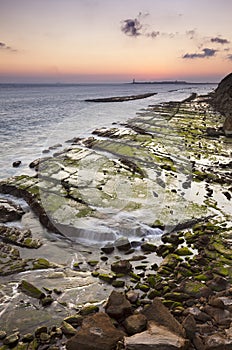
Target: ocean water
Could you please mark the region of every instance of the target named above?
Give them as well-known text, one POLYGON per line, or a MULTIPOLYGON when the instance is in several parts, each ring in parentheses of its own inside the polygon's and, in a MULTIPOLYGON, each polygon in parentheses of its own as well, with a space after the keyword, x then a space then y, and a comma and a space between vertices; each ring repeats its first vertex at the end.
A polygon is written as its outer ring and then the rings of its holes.
POLYGON ((149 105, 172 100, 182 100, 192 93, 205 94, 214 89, 215 85, 167 84, 154 85, 146 84, 110 84, 52 85, 0 84, 0 139, 1 143, 0 154, 0 178, 23 174, 33 174, 28 165, 35 159, 44 155, 42 151, 58 143, 65 147, 65 141, 74 137, 84 137, 89 135, 96 127, 109 126, 114 122, 122 122, 135 116, 137 112, 149 105), (85 102, 85 99, 105 97, 144 94, 142 93, 154 92, 158 94, 148 98, 118 103, 95 103, 85 102), (19 160, 23 163, 19 168, 13 168, 12 163, 19 160))

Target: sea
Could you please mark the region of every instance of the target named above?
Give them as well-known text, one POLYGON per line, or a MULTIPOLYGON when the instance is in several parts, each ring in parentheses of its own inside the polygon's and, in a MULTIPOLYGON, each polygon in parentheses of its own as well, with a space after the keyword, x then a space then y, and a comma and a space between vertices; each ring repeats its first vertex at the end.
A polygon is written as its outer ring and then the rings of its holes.
POLYGON ((111 126, 115 122, 123 122, 136 116, 136 113, 152 104, 168 101, 179 101, 188 97, 191 93, 206 94, 217 87, 212 84, 183 84, 179 83, 147 84, 139 84, 126 83, 122 84, 0 84, 0 139, 1 143, 0 152, 0 179, 21 174, 33 174, 29 167, 30 162, 44 155, 43 151, 58 144, 65 146, 65 142, 75 137, 88 137, 95 128, 111 126), (147 93, 156 93, 156 95, 143 99, 114 103, 93 103, 84 101, 88 99, 144 94, 147 93), (11 165, 16 161, 21 161, 21 166, 17 169, 11 165))

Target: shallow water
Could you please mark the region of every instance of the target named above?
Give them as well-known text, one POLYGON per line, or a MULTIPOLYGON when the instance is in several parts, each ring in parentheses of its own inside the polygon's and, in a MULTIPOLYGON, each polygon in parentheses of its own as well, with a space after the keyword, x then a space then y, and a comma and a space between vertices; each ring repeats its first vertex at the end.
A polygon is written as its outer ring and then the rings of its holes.
POLYGON ((193 92, 204 94, 212 90, 215 85, 176 85, 172 84, 154 85, 118 84, 95 85, 0 85, 0 139, 1 143, 0 156, 0 178, 3 178, 24 173, 33 174, 28 167, 29 163, 42 155, 42 151, 58 143, 65 145, 65 141, 74 137, 81 137, 89 135, 96 127, 109 126, 114 122, 123 122, 130 118, 134 117, 141 108, 145 108, 149 105, 171 100, 182 100, 187 97, 193 92), (141 100, 137 100, 118 103, 88 103, 83 100, 90 98, 143 94, 147 92, 157 92, 157 95, 141 100), (22 165, 18 168, 13 168, 12 163, 17 160, 22 160, 22 165))

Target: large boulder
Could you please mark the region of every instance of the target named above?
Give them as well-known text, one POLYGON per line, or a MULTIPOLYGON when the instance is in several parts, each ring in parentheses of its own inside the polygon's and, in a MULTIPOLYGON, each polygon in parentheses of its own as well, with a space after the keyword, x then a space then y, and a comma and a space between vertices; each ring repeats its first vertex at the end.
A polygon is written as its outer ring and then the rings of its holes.
POLYGON ((128 316, 132 314, 132 306, 130 302, 127 299, 124 294, 120 293, 121 292, 112 291, 111 295, 109 296, 108 301, 105 308, 106 313, 111 317, 117 319, 115 320, 121 321, 127 317, 128 316))
POLYGON ((185 331, 183 327, 181 325, 174 317, 170 312, 163 304, 160 298, 155 298, 152 304, 144 308, 142 312, 146 317, 148 321, 152 321, 156 322, 156 324, 164 327, 170 331, 171 332, 179 336, 184 338, 185 336, 185 331))
POLYGON ((124 345, 126 350, 149 350, 153 349, 158 350, 185 350, 188 348, 189 342, 182 337, 169 331, 166 327, 160 325, 153 321, 149 321, 148 330, 141 333, 138 333, 132 336, 124 338, 124 345))
POLYGON ((128 334, 131 335, 138 333, 139 333, 145 330, 147 325, 147 320, 145 316, 141 314, 135 314, 126 318, 126 319, 123 324, 128 334))
POLYGON ((118 341, 122 340, 124 336, 124 332, 115 328, 110 318, 107 314, 103 313, 98 313, 84 319, 81 329, 73 337, 69 339, 66 345, 66 349, 69 350, 111 350, 115 348, 118 341))
POLYGON ((119 274, 127 274, 132 270, 132 266, 130 262, 127 260, 121 260, 114 262, 111 266, 111 270, 116 273, 119 274))
POLYGON ((224 123, 223 128, 224 131, 226 136, 232 136, 232 73, 231 73, 225 77, 219 84, 217 88, 213 97, 213 103, 217 110, 223 114, 224 114, 226 118, 224 123))

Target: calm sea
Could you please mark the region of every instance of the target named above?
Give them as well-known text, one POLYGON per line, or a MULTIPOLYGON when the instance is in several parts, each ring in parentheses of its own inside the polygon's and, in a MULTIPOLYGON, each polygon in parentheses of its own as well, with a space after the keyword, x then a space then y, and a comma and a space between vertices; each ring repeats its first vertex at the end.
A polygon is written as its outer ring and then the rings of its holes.
POLYGON ((172 100, 181 100, 187 97, 193 92, 201 94, 207 93, 217 86, 211 85, 171 84, 150 85, 146 84, 106 84, 56 85, 0 84, 0 139, 1 143, 0 154, 0 178, 25 173, 30 174, 29 163, 42 155, 42 151, 58 143, 64 145, 65 141, 74 137, 81 137, 88 136, 96 127, 109 126, 114 122, 121 122, 134 117, 139 110, 149 105, 172 100), (130 101, 119 103, 93 103, 85 102, 85 99, 93 98, 142 94, 149 92, 154 92, 158 94, 146 99, 130 101), (23 163, 19 168, 13 168, 12 163, 19 160, 23 163))

